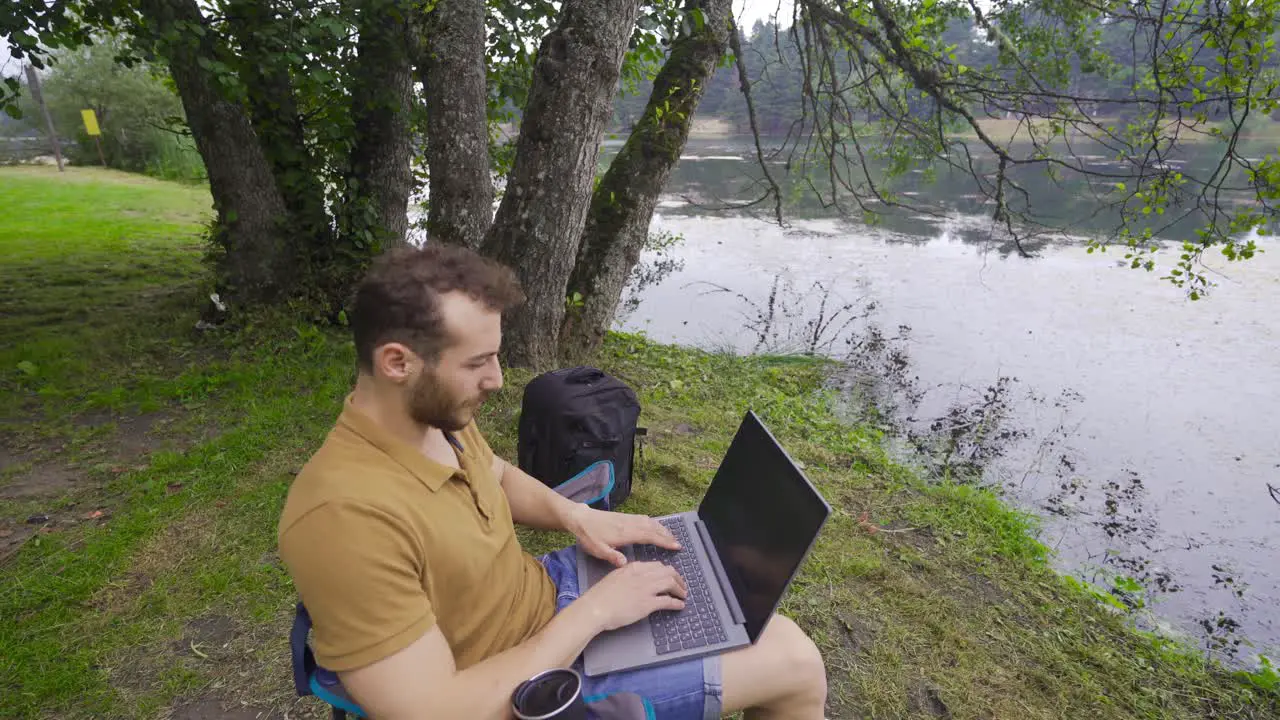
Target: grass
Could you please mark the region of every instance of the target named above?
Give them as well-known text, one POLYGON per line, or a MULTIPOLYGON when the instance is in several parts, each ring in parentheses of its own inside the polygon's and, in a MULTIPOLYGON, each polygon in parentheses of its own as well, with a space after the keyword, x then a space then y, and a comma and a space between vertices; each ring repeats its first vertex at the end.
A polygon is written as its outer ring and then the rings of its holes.
MULTIPOLYGON (((292 475, 327 432, 353 377, 351 345, 343 333, 266 317, 235 333, 193 331, 201 283, 198 234, 209 203, 205 190, 112 173, 0 170, 0 501, 0 534, 16 549, 0 569, 0 718, 197 717, 215 707, 296 716, 317 706, 292 697, 284 645, 294 594, 275 554, 275 523, 292 475), (19 496, 12 489, 55 474, 65 480, 19 496)), ((1263 718, 1280 716, 1277 698, 1244 685, 1175 645, 1133 632, 1121 617, 1051 572, 1046 551, 1027 534, 1034 521, 972 487, 927 482, 889 458, 878 430, 841 423, 825 388, 826 365, 795 358, 740 358, 657 345, 637 335, 612 335, 598 362, 638 390, 651 436, 628 510, 656 514, 689 508, 699 498, 746 407, 758 411, 838 510, 782 609, 812 633, 828 660, 832 718, 1263 718)), ((480 420, 496 450, 512 458, 524 371, 513 371, 480 420)), ((566 538, 521 530, 521 539, 533 553, 561 546, 566 538)))
POLYGON ((191 137, 168 135, 164 141, 160 143, 154 156, 148 158, 145 165, 145 173, 153 177, 181 182, 198 182, 207 181, 207 171, 191 137))

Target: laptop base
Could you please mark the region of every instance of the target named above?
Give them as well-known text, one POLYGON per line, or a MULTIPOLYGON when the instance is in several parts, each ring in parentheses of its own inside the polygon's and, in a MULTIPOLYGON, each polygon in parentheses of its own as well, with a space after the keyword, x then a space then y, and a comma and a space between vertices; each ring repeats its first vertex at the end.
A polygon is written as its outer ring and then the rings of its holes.
MULTIPOLYGON (((646 618, 625 627, 600 634, 589 643, 584 653, 584 674, 593 677, 610 673, 688 660, 721 653, 749 645, 750 640, 743 625, 734 623, 728 608, 729 604, 719 584, 713 580, 706 584, 712 596, 712 604, 721 617, 726 640, 689 650, 678 650, 660 654, 656 650, 650 618, 646 618)), ((584 592, 615 568, 609 564, 588 555, 579 548, 577 552, 578 573, 580 592, 584 592)), ((697 546, 695 555, 705 578, 715 578, 715 571, 707 555, 707 550, 699 540, 694 540, 697 546)), ((693 524, 697 518, 696 512, 691 511, 658 519, 678 518, 684 523, 691 538, 698 536, 693 524)), ((630 562, 634 559, 634 550, 629 547, 622 550, 630 562)))

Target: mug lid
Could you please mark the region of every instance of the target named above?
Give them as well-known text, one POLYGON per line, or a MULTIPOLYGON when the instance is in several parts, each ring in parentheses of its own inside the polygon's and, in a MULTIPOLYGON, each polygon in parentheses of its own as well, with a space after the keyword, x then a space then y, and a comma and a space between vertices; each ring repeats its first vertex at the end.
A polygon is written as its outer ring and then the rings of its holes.
POLYGON ((582 686, 582 678, 574 668, 554 668, 539 673, 519 685, 512 694, 512 706, 515 716, 520 720, 549 720, 572 705, 580 697, 582 686), (555 699, 558 703, 552 711, 535 714, 527 714, 520 709, 521 701, 526 701, 531 693, 552 680, 557 675, 566 675, 565 680, 572 683, 572 692, 564 697, 563 685, 557 688, 555 699))

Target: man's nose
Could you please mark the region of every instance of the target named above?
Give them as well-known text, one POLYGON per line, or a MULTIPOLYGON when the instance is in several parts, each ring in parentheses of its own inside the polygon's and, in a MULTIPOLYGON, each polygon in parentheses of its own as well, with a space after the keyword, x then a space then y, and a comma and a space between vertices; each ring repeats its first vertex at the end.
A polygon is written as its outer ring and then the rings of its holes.
POLYGON ((496 357, 492 362, 490 371, 483 380, 482 388, 488 392, 494 392, 502 388, 504 383, 502 369, 496 357))

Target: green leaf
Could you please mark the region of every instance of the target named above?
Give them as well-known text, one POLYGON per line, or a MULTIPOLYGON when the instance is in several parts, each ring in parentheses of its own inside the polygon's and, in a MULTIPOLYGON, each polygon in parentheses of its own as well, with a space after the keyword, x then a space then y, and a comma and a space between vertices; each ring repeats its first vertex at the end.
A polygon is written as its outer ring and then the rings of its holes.
POLYGON ((1129 593, 1141 593, 1144 589, 1142 585, 1132 578, 1128 577, 1118 577, 1114 582, 1116 589, 1129 593))
POLYGON ((1129 609, 1113 595, 1110 593, 1092 586, 1087 587, 1089 592, 1093 597, 1106 605, 1121 611, 1126 611, 1129 609))
POLYGON ((30 361, 23 360, 17 364, 17 369, 25 374, 25 375, 33 377, 38 374, 38 367, 30 361))

